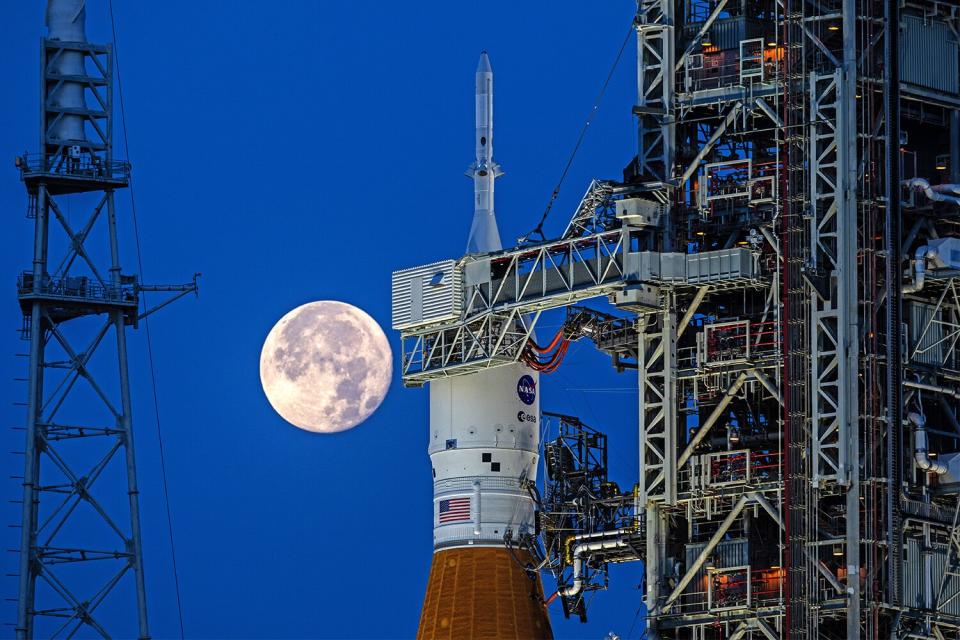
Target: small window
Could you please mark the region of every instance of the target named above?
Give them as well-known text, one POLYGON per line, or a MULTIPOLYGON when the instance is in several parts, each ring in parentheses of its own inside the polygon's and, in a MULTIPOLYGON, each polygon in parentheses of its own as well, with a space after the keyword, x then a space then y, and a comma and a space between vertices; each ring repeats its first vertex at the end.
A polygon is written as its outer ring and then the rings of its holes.
POLYGON ((491 462, 492 460, 492 454, 490 453, 482 453, 482 462, 491 462))
POLYGON ((457 439, 447 439, 445 445, 446 443, 446 449, 453 449, 457 448, 457 439))
POLYGON ((491 463, 491 471, 495 472, 499 472, 500 471, 501 463, 499 462, 495 462, 491 463))
POLYGON ((435 468, 432 468, 432 472, 433 478, 436 478, 436 472, 435 468))
POLYGON ((481 141, 481 146, 485 146, 486 144, 486 138, 485 136, 481 136, 480 143, 481 141))
POLYGON ((444 276, 444 272, 440 271, 433 274, 428 282, 429 286, 435 287, 440 286, 443 282, 444 276))

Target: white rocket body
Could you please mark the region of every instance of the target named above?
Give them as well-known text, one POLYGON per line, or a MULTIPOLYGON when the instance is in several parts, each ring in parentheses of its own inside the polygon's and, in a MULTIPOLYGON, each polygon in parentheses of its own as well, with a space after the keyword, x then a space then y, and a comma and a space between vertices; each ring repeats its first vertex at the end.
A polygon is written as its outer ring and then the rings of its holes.
MULTIPOLYGON (((538 372, 519 363, 430 382, 430 433, 429 450, 434 476, 434 551, 467 546, 503 546, 505 533, 510 530, 514 538, 534 528, 534 503, 522 482, 535 481, 539 446, 540 401, 538 372)), ((467 252, 490 252, 502 249, 493 206, 493 183, 501 171, 493 159, 493 75, 486 52, 481 55, 476 75, 476 160, 466 175, 474 180, 475 207, 467 252)))
MULTIPOLYGON (((85 29, 85 0, 50 0, 47 5, 46 18, 49 39, 67 42, 86 42, 85 29)), ((85 86, 82 82, 65 81, 49 95, 49 103, 53 106, 70 109, 86 109, 85 86)), ((84 116, 63 113, 58 122, 51 126, 50 137, 65 144, 85 141, 84 116)), ((48 63, 50 72, 65 76, 86 76, 84 53, 77 51, 65 51, 59 56, 48 63)))
POLYGON ((509 529, 514 537, 534 527, 534 503, 521 481, 526 479, 535 480, 539 441, 539 391, 535 373, 523 365, 515 364, 433 382, 430 386, 430 441, 429 450, 434 476, 434 544, 436 550, 469 545, 502 546, 505 533, 509 529), (468 509, 463 518, 445 522, 443 516, 451 513, 451 499, 455 505, 458 499, 460 509, 468 509))

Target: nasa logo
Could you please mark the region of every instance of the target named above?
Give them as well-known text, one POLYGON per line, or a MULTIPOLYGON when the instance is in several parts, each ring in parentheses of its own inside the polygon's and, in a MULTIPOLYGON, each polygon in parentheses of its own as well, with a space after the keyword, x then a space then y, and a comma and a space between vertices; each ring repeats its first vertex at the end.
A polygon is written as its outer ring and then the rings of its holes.
POLYGON ((534 379, 529 375, 524 375, 519 380, 517 384, 517 392, 520 399, 525 405, 532 405, 536 398, 536 389, 534 379))

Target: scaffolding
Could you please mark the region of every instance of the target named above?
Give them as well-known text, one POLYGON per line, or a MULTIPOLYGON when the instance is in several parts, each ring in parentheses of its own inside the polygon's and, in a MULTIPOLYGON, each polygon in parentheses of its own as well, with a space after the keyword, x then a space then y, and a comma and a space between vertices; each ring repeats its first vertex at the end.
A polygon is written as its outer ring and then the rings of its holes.
MULTIPOLYGON (((599 549, 580 586, 558 573, 565 613, 585 614, 571 595, 603 584, 603 554, 628 547, 645 565, 646 638, 944 638, 960 636, 957 494, 960 489, 960 359, 960 301, 955 281, 960 275, 960 49, 960 7, 943 2, 871 0, 639 0, 636 13, 638 153, 619 179, 592 182, 561 238, 450 262, 463 276, 458 314, 403 328, 403 375, 408 386, 522 359, 543 312, 566 307, 563 340, 590 339, 621 370, 636 369, 640 471, 635 490, 636 528, 610 527, 602 535, 624 545, 599 549), (605 297, 613 309, 595 310, 586 305, 605 297)), ((599 533, 583 516, 543 519, 540 542, 599 533)), ((545 544, 544 568, 571 568, 545 544)), ((571 465, 573 480, 584 466, 571 465)))

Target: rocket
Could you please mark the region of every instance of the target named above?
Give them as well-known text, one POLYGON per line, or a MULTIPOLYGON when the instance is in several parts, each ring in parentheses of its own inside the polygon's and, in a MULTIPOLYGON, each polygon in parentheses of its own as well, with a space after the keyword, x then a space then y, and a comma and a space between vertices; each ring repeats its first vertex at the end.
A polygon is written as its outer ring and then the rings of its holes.
POLYGON ((488 55, 485 50, 481 54, 476 73, 475 99, 476 104, 475 150, 476 158, 465 174, 474 181, 474 215, 468 239, 467 253, 476 253, 494 251, 502 248, 493 206, 494 196, 494 180, 503 173, 500 167, 493 159, 493 74, 488 55))
MULTIPOLYGON (((505 536, 516 540, 521 533, 534 533, 535 505, 524 483, 536 480, 540 425, 539 373, 520 363, 430 382, 429 448, 434 484, 434 552, 417 639, 524 638, 553 638, 544 602, 541 582, 528 554, 506 545, 505 536)), ((467 246, 468 253, 490 252, 502 249, 493 206, 494 180, 503 173, 493 158, 493 73, 487 53, 482 52, 476 72, 476 159, 466 173, 474 182, 474 213, 467 246)))

